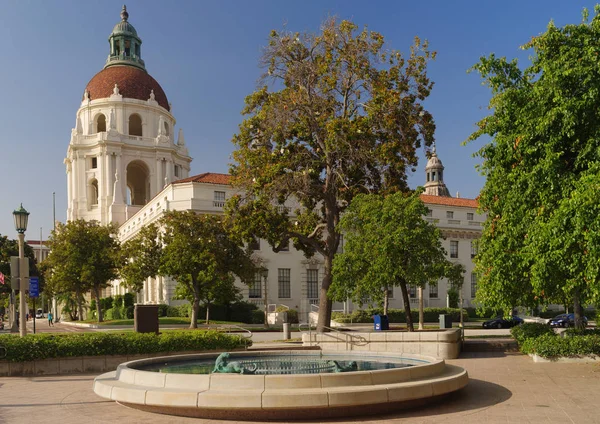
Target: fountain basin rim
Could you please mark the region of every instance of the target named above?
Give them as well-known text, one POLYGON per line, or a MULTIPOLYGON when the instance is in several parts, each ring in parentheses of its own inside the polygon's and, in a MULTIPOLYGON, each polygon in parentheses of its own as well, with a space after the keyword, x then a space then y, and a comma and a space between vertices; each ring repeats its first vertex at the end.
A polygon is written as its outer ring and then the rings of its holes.
MULTIPOLYGON (((128 362, 120 365, 116 371, 98 376, 94 382, 94 392, 100 396, 140 409, 176 415, 243 420, 248 419, 295 419, 320 416, 326 417, 333 416, 362 415, 375 411, 397 409, 405 404, 443 395, 463 388, 468 382, 468 373, 462 368, 445 364, 444 360, 416 355, 397 355, 417 360, 432 361, 411 367, 368 371, 360 371, 331 374, 273 375, 209 374, 175 374, 136 370, 130 365, 183 358, 216 357, 218 353, 152 358, 128 362)), ((354 352, 327 351, 323 353, 365 357, 365 352, 354 352)), ((394 357, 388 352, 368 352, 369 357, 394 357)), ((262 351, 261 354, 282 355, 281 351, 262 351)), ((257 351, 235 353, 255 356, 257 351)), ((285 351, 291 354, 299 354, 303 351, 285 351)))

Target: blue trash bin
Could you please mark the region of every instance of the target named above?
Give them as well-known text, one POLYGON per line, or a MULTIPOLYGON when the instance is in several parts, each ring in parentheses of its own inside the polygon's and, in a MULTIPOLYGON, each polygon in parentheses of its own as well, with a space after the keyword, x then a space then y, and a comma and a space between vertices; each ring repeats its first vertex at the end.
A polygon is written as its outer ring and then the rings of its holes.
POLYGON ((379 315, 374 315, 373 320, 374 318, 374 330, 377 331, 389 330, 389 321, 387 315, 381 315, 377 314, 379 315))

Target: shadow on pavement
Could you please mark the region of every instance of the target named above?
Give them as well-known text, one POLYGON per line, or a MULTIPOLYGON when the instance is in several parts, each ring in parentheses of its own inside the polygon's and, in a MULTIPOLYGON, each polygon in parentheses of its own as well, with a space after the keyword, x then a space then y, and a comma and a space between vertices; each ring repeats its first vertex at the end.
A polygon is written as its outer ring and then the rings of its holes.
POLYGON ((473 412, 480 409, 485 409, 497 404, 504 402, 512 397, 512 392, 500 385, 482 380, 474 379, 470 379, 469 384, 464 389, 449 395, 441 400, 432 400, 431 406, 422 406, 417 408, 401 410, 397 412, 380 415, 354 417, 326 420, 329 422, 380 422, 386 420, 405 418, 432 417, 430 416, 449 414, 459 414, 463 412, 473 412))

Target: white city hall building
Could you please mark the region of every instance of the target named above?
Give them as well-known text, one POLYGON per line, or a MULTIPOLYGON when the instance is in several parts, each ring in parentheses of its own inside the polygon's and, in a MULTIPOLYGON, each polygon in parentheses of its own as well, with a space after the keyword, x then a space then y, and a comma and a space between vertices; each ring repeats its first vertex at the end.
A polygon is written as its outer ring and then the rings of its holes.
MULTIPOLYGON (((120 18, 109 37, 110 51, 104 68, 91 79, 84 91, 65 159, 68 190, 67 219, 97 220, 102 224, 115 223, 119 225, 119 240, 123 242, 135 236, 141 227, 159 219, 165 212, 175 210, 190 210, 200 213, 221 214, 225 203, 235 192, 226 174, 208 173, 189 176, 191 162, 181 128, 175 140, 175 119, 165 93, 157 81, 148 74, 141 53, 142 40, 128 20, 128 14, 124 6, 120 18)), ((472 260, 485 216, 477 214, 477 200, 450 197, 443 180, 444 167, 434 150, 426 166, 425 192, 421 197, 430 210, 426 219, 441 228, 445 239, 443 244, 451 260, 463 264, 466 270, 463 288, 464 305, 469 307, 477 289, 472 260)), ((319 289, 323 275, 323 260, 318 254, 309 259, 290 245, 288 250, 275 253, 263 239, 254 246, 256 259, 269 270, 266 281, 259 279, 250 287, 240 284, 245 300, 260 305, 283 305, 298 310, 301 321, 305 322, 312 307, 318 304, 319 289)), ((149 278, 138 296, 138 302, 152 304, 160 303, 173 304, 182 303, 173 299, 176 282, 167 277, 149 278)), ((444 279, 423 291, 425 306, 438 307, 446 306, 448 285, 444 279)), ((401 292, 398 288, 391 293, 390 308, 402 308, 401 292)), ((116 280, 106 294, 123 294, 126 290, 116 280)), ((349 302, 334 305, 334 310, 352 310, 358 306, 349 302)), ((417 302, 415 290, 410 290, 411 301, 417 302)))

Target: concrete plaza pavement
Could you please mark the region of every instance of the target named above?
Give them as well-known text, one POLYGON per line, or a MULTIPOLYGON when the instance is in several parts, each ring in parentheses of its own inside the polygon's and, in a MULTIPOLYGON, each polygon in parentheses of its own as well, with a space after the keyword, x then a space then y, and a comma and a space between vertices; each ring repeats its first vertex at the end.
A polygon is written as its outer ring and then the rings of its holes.
MULTIPOLYGON (((446 361, 466 368, 470 376, 470 383, 466 388, 444 400, 429 407, 401 411, 388 415, 360 417, 334 420, 329 422, 404 423, 583 423, 600 423, 600 405, 597 401, 597 395, 600 391, 600 364, 533 363, 529 357, 516 353, 482 352, 463 354, 459 359, 446 361)), ((0 378, 0 424, 47 423, 75 424, 88 423, 112 423, 119 422, 152 424, 161 423, 216 423, 220 421, 185 418, 154 414, 130 409, 96 396, 92 389, 93 375, 70 375, 66 376, 12 377, 0 378)))

